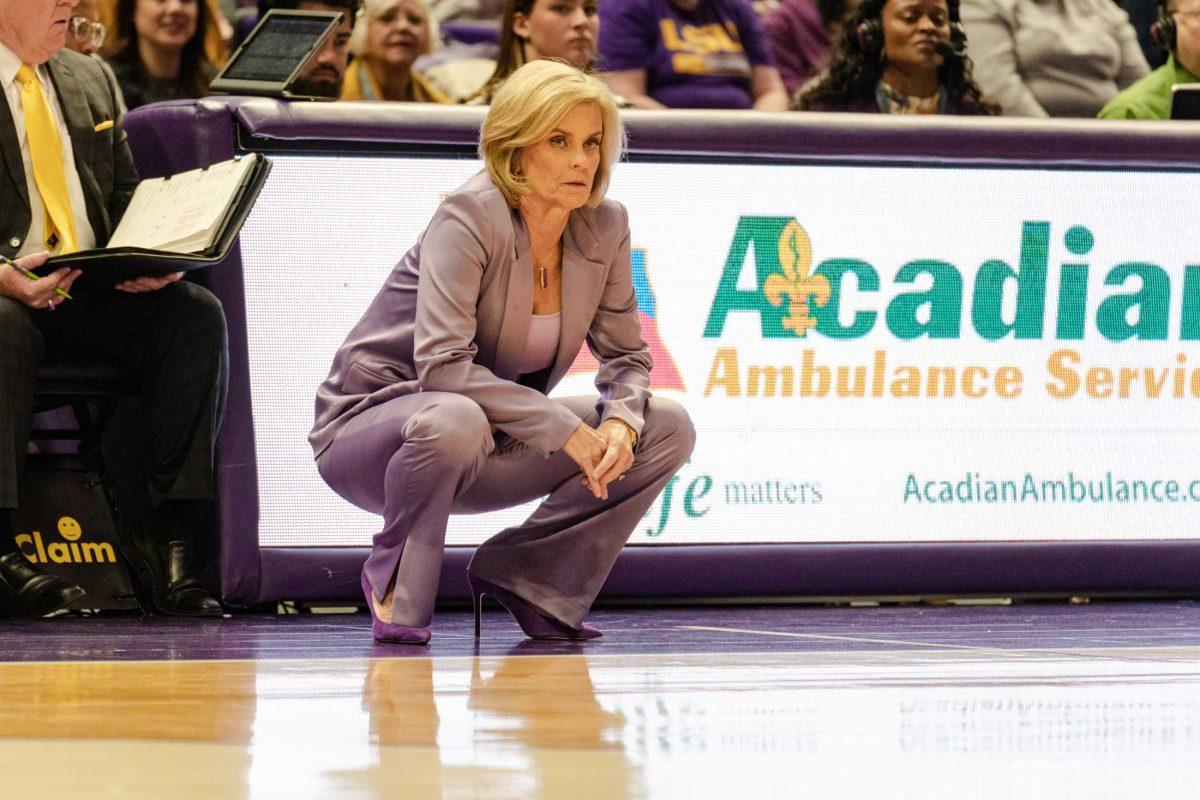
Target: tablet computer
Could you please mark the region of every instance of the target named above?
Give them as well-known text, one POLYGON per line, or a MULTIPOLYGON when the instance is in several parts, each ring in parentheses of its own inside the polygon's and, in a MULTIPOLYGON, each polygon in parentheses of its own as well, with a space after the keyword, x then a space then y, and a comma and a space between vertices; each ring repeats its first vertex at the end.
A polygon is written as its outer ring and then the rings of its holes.
POLYGON ((1175 120, 1200 120, 1200 82, 1190 84, 1178 84, 1173 87, 1170 119, 1175 120))
POLYGON ((337 99, 293 92, 292 87, 307 62, 318 50, 343 16, 337 12, 280 10, 272 9, 265 15, 211 83, 210 90, 214 93, 248 95, 303 99, 337 99))

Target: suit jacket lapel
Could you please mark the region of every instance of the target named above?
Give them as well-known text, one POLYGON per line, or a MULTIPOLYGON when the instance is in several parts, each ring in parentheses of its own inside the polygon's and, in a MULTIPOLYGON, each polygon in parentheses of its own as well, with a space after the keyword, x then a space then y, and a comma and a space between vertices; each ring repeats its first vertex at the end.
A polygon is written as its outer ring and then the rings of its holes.
POLYGON ((80 164, 88 164, 92 162, 94 138, 92 117, 84 90, 67 63, 53 56, 47 65, 71 139, 75 162, 78 170, 80 164))
POLYGON ((8 102, 0 102, 0 150, 3 154, 4 162, 15 189, 27 209, 31 208, 20 145, 20 141, 8 102))
POLYGON ((517 378, 520 360, 528 336, 533 306, 533 288, 532 265, 528 233, 519 212, 510 211, 514 232, 514 255, 509 261, 509 271, 504 311, 497 342, 493 372, 499 377, 510 380, 517 378))
POLYGON ((548 382, 549 387, 553 387, 564 375, 578 354, 588 331, 603 290, 604 266, 602 262, 590 260, 590 256, 596 247, 596 238, 583 220, 581 214, 577 212, 572 214, 563 238, 562 285, 562 321, 557 357, 548 382))

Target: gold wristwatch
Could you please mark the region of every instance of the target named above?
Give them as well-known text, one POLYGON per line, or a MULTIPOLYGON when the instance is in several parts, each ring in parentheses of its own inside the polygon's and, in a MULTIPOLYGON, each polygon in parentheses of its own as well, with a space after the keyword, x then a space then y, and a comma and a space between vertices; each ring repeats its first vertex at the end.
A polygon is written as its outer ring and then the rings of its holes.
POLYGON ((632 439, 631 446, 631 450, 636 449, 638 441, 638 435, 635 429, 628 423, 621 419, 614 417, 616 419, 624 425, 628 431, 632 439))

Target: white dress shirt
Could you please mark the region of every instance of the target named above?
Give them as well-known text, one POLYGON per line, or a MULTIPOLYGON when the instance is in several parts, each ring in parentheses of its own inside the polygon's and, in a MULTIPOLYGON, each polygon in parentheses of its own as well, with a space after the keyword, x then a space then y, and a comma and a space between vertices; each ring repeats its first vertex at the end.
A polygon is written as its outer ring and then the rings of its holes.
MULTIPOLYGON (((32 215, 30 229, 18 249, 17 257, 46 250, 44 223, 44 205, 34 178, 31 153, 25 128, 20 84, 15 78, 23 61, 11 50, 0 42, 0 82, 11 111, 21 150, 32 215)), ((34 67, 49 103, 53 120, 59 131, 68 196, 71 206, 79 249, 90 249, 96 245, 94 232, 87 217, 86 203, 80 178, 75 166, 72 142, 56 94, 45 64, 34 67)))

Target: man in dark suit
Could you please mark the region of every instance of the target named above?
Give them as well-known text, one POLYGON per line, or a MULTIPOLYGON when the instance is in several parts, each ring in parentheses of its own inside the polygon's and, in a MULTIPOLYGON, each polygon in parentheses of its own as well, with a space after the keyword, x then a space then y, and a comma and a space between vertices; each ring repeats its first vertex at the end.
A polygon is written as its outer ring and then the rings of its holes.
MULTIPOLYGON (((190 553, 213 494, 213 450, 223 408, 227 370, 226 322, 219 302, 203 288, 180 280, 181 274, 131 280, 110 288, 98 279, 75 287, 73 300, 63 299, 55 290, 70 290, 80 272, 60 268, 35 281, 8 265, 0 264, 0 555, 0 615, 40 616, 71 604, 82 590, 34 570, 13 547, 13 511, 18 507, 20 476, 28 443, 38 367, 47 354, 71 353, 117 363, 136 375, 146 401, 147 469, 153 510, 125 553, 160 613, 213 617, 223 610, 194 577, 190 553)), ((62 49, 75 0, 0 0, 0 82, 5 94, 0 113, 0 253, 30 271, 43 266, 48 254, 88 249, 107 241, 129 202, 138 180, 110 85, 94 59, 62 49)))

